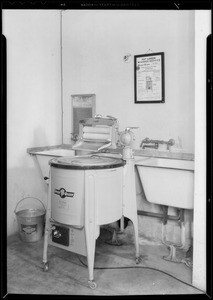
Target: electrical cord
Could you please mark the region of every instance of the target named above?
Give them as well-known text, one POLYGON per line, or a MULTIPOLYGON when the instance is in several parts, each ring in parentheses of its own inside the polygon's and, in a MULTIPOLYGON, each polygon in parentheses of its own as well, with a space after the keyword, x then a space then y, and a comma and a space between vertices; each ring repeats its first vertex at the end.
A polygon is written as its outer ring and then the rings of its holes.
MULTIPOLYGON (((151 267, 141 266, 124 266, 122 267, 94 267, 94 269, 105 269, 109 270, 124 269, 133 269, 137 268, 146 269, 157 271, 171 277, 172 278, 182 283, 199 291, 203 293, 205 293, 202 290, 186 282, 185 282, 178 278, 162 270, 151 267)), ((61 257, 58 255, 54 255, 57 257, 72 263, 78 266, 83 267, 88 267, 86 263, 83 262, 80 258, 78 254, 76 254, 77 257, 81 264, 75 262, 64 258, 65 257, 61 257)), ((79 281, 78 283, 82 285, 79 281)))
MULTIPOLYGON (((106 269, 111 270, 124 269, 128 269, 139 268, 152 270, 157 271, 171 277, 172 278, 182 283, 199 291, 203 293, 204 293, 202 290, 178 278, 162 270, 151 267, 141 266, 124 266, 122 267, 94 267, 94 269, 106 269)), ((86 263, 83 262, 80 258, 78 254, 76 254, 77 257, 81 264, 79 264, 73 261, 67 260, 63 257, 63 258, 57 255, 56 256, 67 261, 69 261, 76 265, 83 267, 88 267, 86 263)), ((113 245, 112 242, 109 242, 99 237, 102 241, 103 242, 110 245, 113 245)), ((114 245, 119 246, 123 245, 121 244, 123 243, 119 244, 119 243, 114 245)), ((110 229, 109 231, 111 231, 110 229)), ((108 231, 108 228, 107 229, 108 231)))
MULTIPOLYGON (((201 289, 197 288, 190 284, 186 282, 185 282, 178 278, 162 270, 151 267, 137 266, 126 266, 122 267, 94 267, 94 269, 112 269, 110 270, 119 269, 126 269, 139 268, 152 270, 160 272, 173 278, 174 279, 175 279, 180 282, 193 288, 203 293, 204 293, 201 289)), ((83 262, 77 254, 76 254, 80 262, 83 266, 88 267, 86 263, 83 262)))
MULTIPOLYGON (((107 269, 111 270, 120 269, 125 269, 140 268, 152 270, 160 272, 178 281, 195 289, 203 293, 204 293, 201 289, 197 288, 190 284, 186 282, 185 282, 178 278, 162 270, 151 267, 139 266, 125 266, 123 267, 94 267, 94 269, 107 269)), ((79 266, 88 267, 86 263, 83 262, 80 258, 78 254, 76 254, 77 257, 81 264, 79 264, 75 262, 71 262, 79 266)), ((117 244, 112 244, 112 242, 109 242, 103 239, 99 236, 100 240, 105 243, 110 245, 121 246, 122 244, 123 243, 117 244)), ((108 231, 112 231, 107 228, 104 229, 107 229, 108 231)), ((60 257, 63 259, 65 258, 60 257)))

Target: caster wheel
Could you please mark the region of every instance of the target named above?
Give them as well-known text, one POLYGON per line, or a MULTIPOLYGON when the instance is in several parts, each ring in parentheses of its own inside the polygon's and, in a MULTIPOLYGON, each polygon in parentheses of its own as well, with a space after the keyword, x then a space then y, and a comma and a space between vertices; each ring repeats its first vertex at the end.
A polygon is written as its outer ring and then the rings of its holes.
POLYGON ((49 270, 49 263, 47 262, 48 263, 43 263, 43 271, 46 272, 49 270))
POLYGON ((91 289, 96 289, 97 285, 94 281, 88 281, 89 285, 91 289))
POLYGON ((140 256, 138 258, 137 256, 135 260, 136 264, 137 264, 141 263, 142 259, 140 256))

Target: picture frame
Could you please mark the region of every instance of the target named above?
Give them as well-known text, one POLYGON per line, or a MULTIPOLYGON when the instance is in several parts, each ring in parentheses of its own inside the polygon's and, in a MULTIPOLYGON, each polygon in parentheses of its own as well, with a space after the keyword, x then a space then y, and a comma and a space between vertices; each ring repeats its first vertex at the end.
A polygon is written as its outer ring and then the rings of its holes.
POLYGON ((164 82, 164 52, 158 52, 156 53, 152 53, 137 55, 134 56, 134 80, 135 102, 136 104, 141 103, 165 103, 164 82))

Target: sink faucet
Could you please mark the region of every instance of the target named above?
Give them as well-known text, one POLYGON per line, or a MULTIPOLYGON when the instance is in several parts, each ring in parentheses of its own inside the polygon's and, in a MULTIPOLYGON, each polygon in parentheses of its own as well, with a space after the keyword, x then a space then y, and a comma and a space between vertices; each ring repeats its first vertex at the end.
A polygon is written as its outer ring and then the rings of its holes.
POLYGON ((158 149, 159 145, 159 144, 158 140, 151 140, 148 138, 146 138, 142 140, 140 147, 143 149, 147 148, 151 148, 158 149), (151 145, 148 145, 149 144, 151 145))
POLYGON ((168 140, 170 141, 156 140, 152 140, 148 138, 146 138, 142 140, 140 147, 143 149, 148 148, 152 148, 157 149, 159 148, 159 144, 166 144, 167 146, 167 150, 169 150, 169 147, 175 144, 175 141, 172 139, 168 140), (153 145, 148 145, 148 144, 152 144, 153 145))
POLYGON ((170 145, 171 146, 175 145, 175 140, 173 139, 169 139, 169 141, 167 143, 167 148, 168 150, 170 145))

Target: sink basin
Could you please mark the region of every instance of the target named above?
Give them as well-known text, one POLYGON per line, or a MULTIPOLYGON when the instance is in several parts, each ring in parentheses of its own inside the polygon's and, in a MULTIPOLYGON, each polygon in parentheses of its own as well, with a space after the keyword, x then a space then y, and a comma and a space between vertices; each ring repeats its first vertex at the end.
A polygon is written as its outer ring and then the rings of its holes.
POLYGON ((146 197, 148 201, 152 203, 186 209, 193 209, 194 205, 194 161, 162 158, 154 157, 142 157, 135 159, 135 164, 138 171, 139 175, 144 191, 146 197))
POLYGON ((36 148, 32 148, 27 151, 29 154, 33 155, 36 160, 42 174, 43 178, 48 177, 49 177, 49 168, 50 170, 49 161, 52 159, 56 157, 69 156, 73 156, 75 155, 75 151, 71 149, 55 148, 46 149, 42 150, 42 149, 37 150, 36 148))
POLYGON ((67 156, 73 156, 75 153, 75 151, 71 149, 48 149, 50 150, 37 151, 32 154, 34 154, 44 156, 42 155, 47 156, 52 156, 56 157, 67 156))

